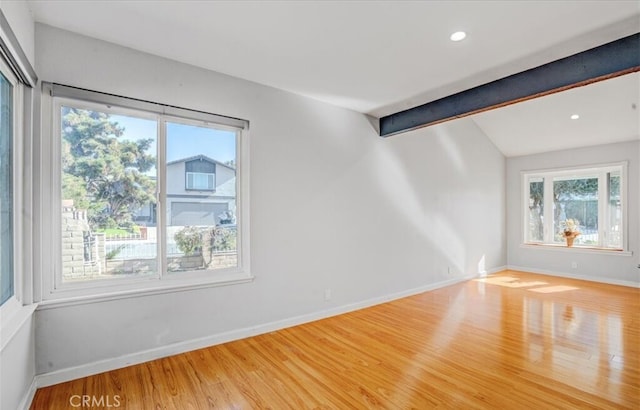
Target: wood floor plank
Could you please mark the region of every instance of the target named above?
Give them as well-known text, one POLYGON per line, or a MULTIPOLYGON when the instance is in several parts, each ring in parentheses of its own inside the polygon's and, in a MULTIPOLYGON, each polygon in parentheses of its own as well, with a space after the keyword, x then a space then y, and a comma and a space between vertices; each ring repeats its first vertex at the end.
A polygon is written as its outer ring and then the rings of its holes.
POLYGON ((40 389, 36 393, 31 410, 69 409, 71 396, 112 397, 117 395, 122 409, 453 409, 640 409, 640 289, 511 271, 485 277, 350 313, 267 334, 194 351, 40 389))

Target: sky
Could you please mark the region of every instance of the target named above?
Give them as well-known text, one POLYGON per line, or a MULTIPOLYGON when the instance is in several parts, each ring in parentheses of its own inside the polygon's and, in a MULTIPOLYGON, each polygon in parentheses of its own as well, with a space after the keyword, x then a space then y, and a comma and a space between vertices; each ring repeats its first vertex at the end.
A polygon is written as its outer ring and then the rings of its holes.
MULTIPOLYGON (((167 122, 167 162, 202 154, 223 163, 236 159, 235 132, 231 131, 167 122)), ((123 137, 132 140, 149 138, 155 140, 150 149, 155 155, 157 149, 156 122, 152 120, 120 115, 110 115, 111 120, 118 122, 125 129, 123 137)))

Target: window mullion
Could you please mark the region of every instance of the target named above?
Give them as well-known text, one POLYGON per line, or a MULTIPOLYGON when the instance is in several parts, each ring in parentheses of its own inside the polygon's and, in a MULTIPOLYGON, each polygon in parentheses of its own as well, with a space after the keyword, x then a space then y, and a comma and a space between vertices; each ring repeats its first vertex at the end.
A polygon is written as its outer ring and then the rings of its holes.
POLYGON ((525 174, 521 174, 521 184, 522 216, 522 239, 524 243, 530 242, 531 240, 530 230, 528 229, 530 216, 529 214, 530 188, 530 181, 531 177, 525 174))
POLYGON ((607 207, 609 187, 608 178, 608 173, 605 171, 598 174, 598 246, 607 246, 608 242, 608 220, 609 222, 607 207))
POLYGON ((621 219, 619 232, 620 238, 620 245, 623 249, 628 250, 627 231, 628 210, 627 203, 627 166, 620 167, 619 192, 619 200, 622 208, 621 211, 621 219))
POLYGON ((14 294, 19 302, 23 301, 24 294, 23 283, 24 279, 23 258, 23 220, 21 211, 24 206, 24 185, 22 180, 23 176, 23 140, 22 129, 23 119, 21 114, 23 105, 21 89, 19 83, 14 84, 13 101, 13 115, 12 148, 11 150, 13 170, 12 175, 13 202, 12 207, 12 230, 14 243, 13 246, 13 263, 14 287, 14 294))
POLYGON ((166 260, 167 262, 166 247, 166 226, 165 219, 168 214, 165 208, 166 200, 166 143, 166 120, 163 116, 159 116, 157 125, 158 131, 158 136, 157 153, 158 163, 156 168, 158 177, 156 185, 157 194, 156 195, 156 201, 157 217, 156 221, 157 243, 157 257, 158 275, 162 278, 166 276, 167 271, 166 260))
POLYGON ((553 243, 554 233, 553 225, 554 223, 554 212, 553 208, 554 204, 553 199, 553 177, 547 174, 544 178, 544 243, 553 243))

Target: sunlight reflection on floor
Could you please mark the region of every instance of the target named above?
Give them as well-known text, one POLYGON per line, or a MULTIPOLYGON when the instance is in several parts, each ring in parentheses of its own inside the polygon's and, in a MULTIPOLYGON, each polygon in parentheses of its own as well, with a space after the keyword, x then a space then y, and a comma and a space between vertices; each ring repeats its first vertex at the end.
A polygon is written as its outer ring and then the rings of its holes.
POLYGON ((527 290, 540 293, 553 293, 566 291, 579 289, 580 288, 570 286, 558 285, 556 286, 552 286, 539 288, 529 289, 527 290))
POLYGON ((519 278, 510 276, 501 276, 497 277, 490 277, 475 279, 475 281, 480 282, 513 288, 529 287, 534 286, 544 285, 548 284, 547 282, 537 281, 525 282, 521 282, 519 278))
POLYGON ((540 281, 521 281, 518 277, 512 276, 498 276, 494 277, 487 277, 475 279, 476 282, 491 284, 512 288, 532 288, 527 290, 539 293, 555 293, 579 289, 579 288, 570 286, 562 285, 539 287, 539 286, 548 284, 548 282, 540 281))

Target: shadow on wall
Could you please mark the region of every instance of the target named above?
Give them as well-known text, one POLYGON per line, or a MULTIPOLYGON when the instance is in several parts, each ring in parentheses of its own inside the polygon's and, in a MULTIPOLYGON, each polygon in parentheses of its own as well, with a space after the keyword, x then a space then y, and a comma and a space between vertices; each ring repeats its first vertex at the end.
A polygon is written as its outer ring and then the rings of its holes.
MULTIPOLYGON (((478 208, 490 209, 477 194, 480 176, 476 173, 471 174, 470 167, 486 167, 486 160, 482 160, 482 154, 478 152, 478 158, 470 158, 481 145, 474 145, 476 140, 480 144, 488 144, 488 140, 480 142, 481 135, 458 135, 466 133, 473 134, 477 128, 474 123, 468 121, 469 127, 459 127, 448 124, 435 126, 428 131, 422 130, 419 135, 396 136, 392 138, 423 138, 432 139, 432 153, 408 151, 403 145, 404 152, 397 152, 389 146, 380 147, 375 151, 380 192, 385 193, 387 201, 395 207, 398 217, 403 218, 405 223, 416 229, 445 259, 452 273, 470 274, 467 270, 472 257, 478 273, 486 273, 486 252, 478 253, 481 244, 476 244, 475 249, 469 249, 470 242, 477 241, 477 235, 470 235, 474 232, 486 230, 487 224, 478 208), (421 162, 420 155, 424 155, 422 162, 432 163, 418 168, 414 165, 421 162), (471 145, 462 147, 467 143, 471 145)), ((428 145, 417 144, 411 148, 429 148, 428 145)))

